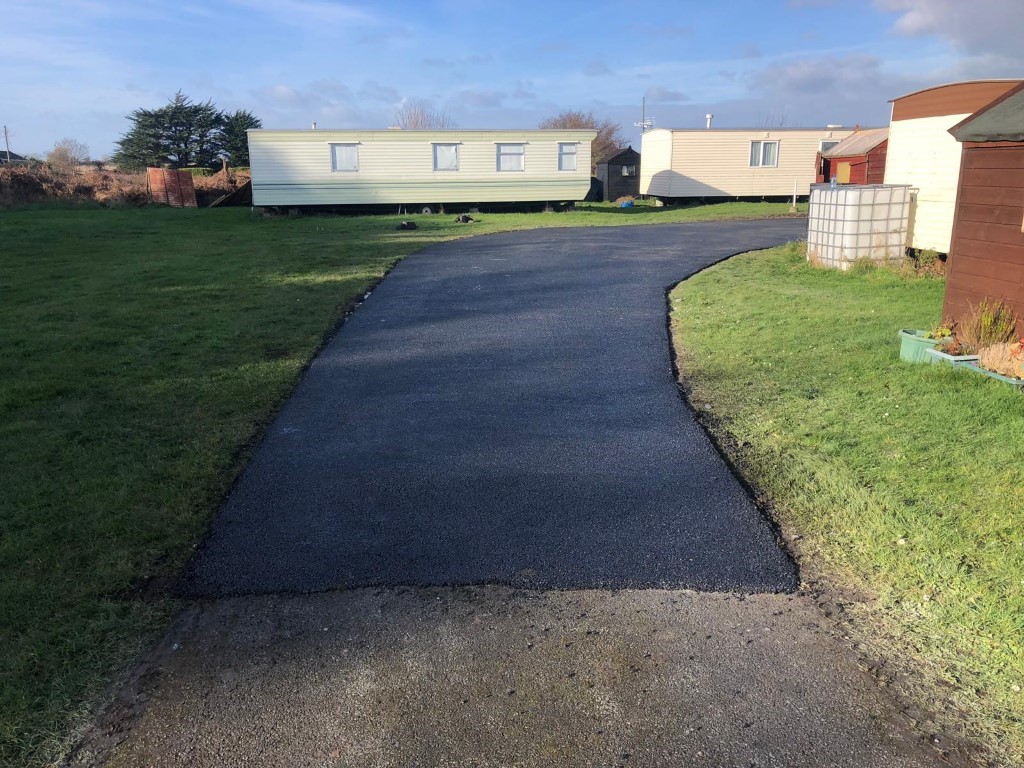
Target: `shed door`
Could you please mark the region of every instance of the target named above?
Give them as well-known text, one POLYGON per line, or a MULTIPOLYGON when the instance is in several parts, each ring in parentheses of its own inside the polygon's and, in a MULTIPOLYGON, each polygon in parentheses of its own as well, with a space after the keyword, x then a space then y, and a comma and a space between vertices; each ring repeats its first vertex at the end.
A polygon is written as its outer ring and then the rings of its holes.
POLYGON ((847 161, 842 162, 838 162, 836 168, 837 183, 850 183, 851 167, 851 163, 847 161))

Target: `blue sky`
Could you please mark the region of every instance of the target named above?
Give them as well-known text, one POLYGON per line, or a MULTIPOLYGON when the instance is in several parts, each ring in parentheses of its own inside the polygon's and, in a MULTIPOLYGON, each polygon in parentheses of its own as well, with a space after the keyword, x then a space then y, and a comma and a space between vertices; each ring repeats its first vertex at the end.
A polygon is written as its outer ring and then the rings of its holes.
POLYGON ((12 151, 43 156, 63 136, 87 143, 94 158, 108 155, 129 125, 124 116, 137 107, 160 107, 179 89, 197 101, 211 99, 220 109, 250 109, 269 127, 371 128, 387 126, 404 99, 421 99, 450 112, 460 127, 526 128, 569 107, 621 122, 624 135, 638 146, 641 99, 647 96, 647 111, 661 127, 702 127, 706 112, 714 112, 716 127, 888 124, 890 98, 930 85, 970 78, 1024 76, 1024 0, 737 0, 657 2, 478 2, 471 0, 353 3, 324 0, 131 0, 6 0, 0 62, 5 84, 0 95, 0 121, 9 126, 12 151))

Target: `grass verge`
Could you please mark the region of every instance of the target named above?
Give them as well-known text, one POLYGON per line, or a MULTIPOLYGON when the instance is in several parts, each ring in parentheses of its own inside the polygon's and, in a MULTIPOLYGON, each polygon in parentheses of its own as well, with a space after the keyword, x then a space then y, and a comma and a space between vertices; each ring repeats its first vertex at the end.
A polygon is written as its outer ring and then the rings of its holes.
POLYGON ((689 208, 582 206, 574 213, 480 215, 477 225, 456 225, 450 216, 406 216, 420 225, 417 231, 395 232, 398 216, 253 219, 247 210, 119 210, 39 207, 0 214, 0 440, 0 642, 0 764, 43 765, 58 759, 117 669, 126 665, 175 610, 166 590, 204 532, 207 522, 248 455, 250 447, 341 315, 401 257, 436 242, 472 234, 550 226, 640 224, 786 215, 788 204, 731 203, 689 208))
POLYGON ((887 662, 903 695, 927 704, 941 725, 989 747, 1007 765, 1024 765, 1024 479, 1024 395, 1004 384, 947 366, 909 365, 898 361, 897 328, 928 328, 940 319, 943 282, 861 267, 847 274, 809 267, 795 245, 735 257, 680 284, 670 295, 672 330, 682 378, 693 403, 776 516, 787 537, 797 537, 804 572, 839 591, 859 595, 846 612, 855 637, 869 655, 887 662))

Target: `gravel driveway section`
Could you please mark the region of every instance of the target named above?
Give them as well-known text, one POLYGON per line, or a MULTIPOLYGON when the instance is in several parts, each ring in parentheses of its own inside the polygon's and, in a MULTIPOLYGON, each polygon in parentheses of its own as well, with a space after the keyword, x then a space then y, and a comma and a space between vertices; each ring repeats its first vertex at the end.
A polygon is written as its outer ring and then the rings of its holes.
POLYGON ((863 673, 829 635, 814 604, 796 595, 735 596, 659 590, 542 592, 496 587, 366 589, 310 595, 251 596, 197 604, 188 610, 141 673, 141 687, 123 696, 128 711, 145 708, 137 722, 116 712, 81 747, 71 765, 92 765, 105 753, 112 768, 260 766, 379 768, 418 766, 560 768, 608 766, 743 768, 914 768, 949 766, 922 736, 915 736, 871 676, 863 673))
POLYGON ((535 588, 685 588, 753 593, 791 591, 797 586, 796 569, 767 524, 680 399, 670 365, 665 289, 725 256, 798 239, 807 225, 798 218, 766 221, 528 231, 481 237, 433 246, 399 263, 326 346, 276 419, 221 511, 179 586, 185 596, 217 596, 371 586, 498 584, 535 588))

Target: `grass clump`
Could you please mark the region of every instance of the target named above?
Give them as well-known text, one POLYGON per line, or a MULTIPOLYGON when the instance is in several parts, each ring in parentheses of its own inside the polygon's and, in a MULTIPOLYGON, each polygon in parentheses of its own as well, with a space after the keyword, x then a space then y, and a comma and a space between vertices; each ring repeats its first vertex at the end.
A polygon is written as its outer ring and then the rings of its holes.
POLYGON ((1012 388, 951 366, 907 365, 898 361, 896 328, 929 327, 942 305, 943 282, 880 269, 842 273, 809 267, 794 245, 736 257, 680 284, 671 294, 673 331, 683 377, 695 405, 724 436, 735 461, 771 506, 787 534, 799 534, 804 574, 864 597, 850 611, 853 633, 871 655, 894 663, 902 692, 927 704, 949 728, 988 745, 1007 764, 1024 764, 1024 447, 1024 397, 1012 388))

